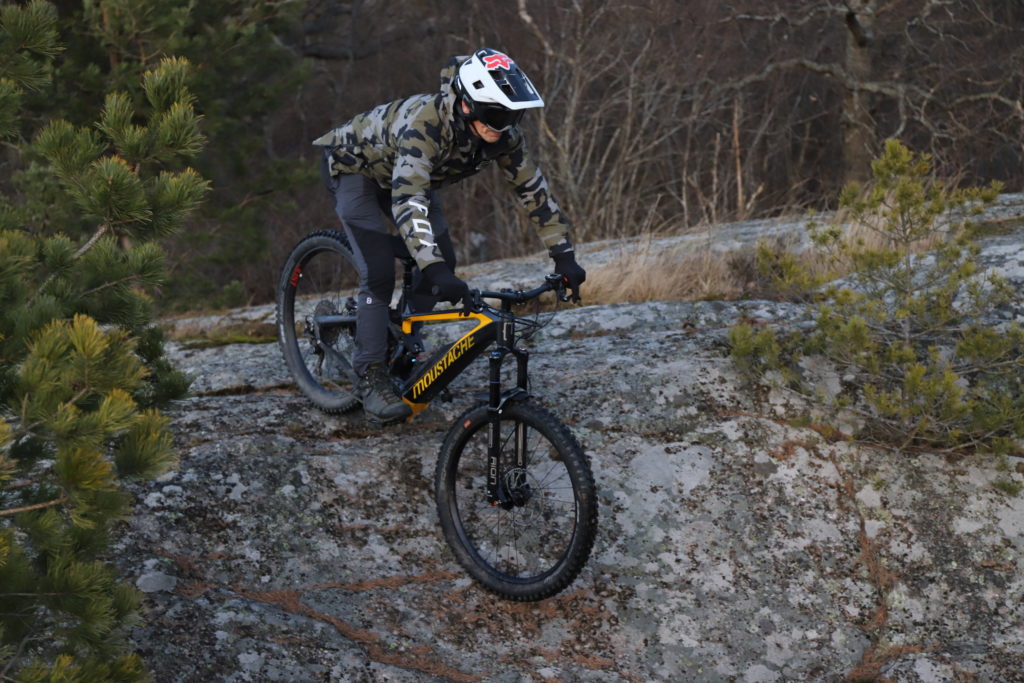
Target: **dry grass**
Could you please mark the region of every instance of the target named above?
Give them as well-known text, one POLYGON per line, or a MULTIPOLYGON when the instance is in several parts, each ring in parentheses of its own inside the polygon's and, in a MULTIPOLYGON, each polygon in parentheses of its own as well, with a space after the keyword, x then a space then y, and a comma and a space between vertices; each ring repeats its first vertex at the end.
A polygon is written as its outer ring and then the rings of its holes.
POLYGON ((192 347, 200 348, 244 343, 255 344, 271 343, 277 341, 277 332, 275 324, 264 322, 248 322, 246 323, 234 323, 216 326, 186 325, 167 331, 167 338, 172 341, 188 343, 192 347))
POLYGON ((651 238, 645 238, 637 245, 625 248, 621 254, 606 265, 589 270, 583 292, 587 305, 651 301, 684 301, 710 299, 735 299, 745 291, 744 279, 735 264, 735 254, 716 252, 705 246, 696 250, 688 247, 653 248, 651 238))
MULTIPOLYGON (((713 250, 707 245, 695 249, 691 246, 660 247, 653 235, 647 235, 625 247, 606 265, 590 269, 582 292, 588 305, 652 301, 734 300, 740 298, 786 298, 757 271, 754 258, 756 243, 743 250, 729 252, 713 250)), ((819 250, 812 249, 792 254, 793 259, 811 276, 829 279, 844 277, 851 271, 841 263, 833 262, 819 250)), ((879 250, 893 247, 881 225, 863 224, 847 224, 844 241, 860 250, 879 250)), ((919 254, 932 250, 958 233, 938 231, 911 245, 911 252, 919 254)), ((976 235, 1000 234, 1018 226, 1019 218, 1006 225, 999 221, 977 221, 971 231, 976 235)), ((789 245, 780 240, 771 247, 780 253, 789 250, 789 245)), ((844 223, 845 214, 838 214, 828 221, 844 223)))

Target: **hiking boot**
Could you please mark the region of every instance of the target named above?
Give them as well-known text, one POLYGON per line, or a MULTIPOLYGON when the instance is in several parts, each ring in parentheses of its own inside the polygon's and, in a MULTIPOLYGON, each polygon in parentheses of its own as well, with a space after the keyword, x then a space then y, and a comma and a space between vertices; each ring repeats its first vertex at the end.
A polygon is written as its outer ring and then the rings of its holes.
POLYGON ((386 370, 382 364, 373 364, 368 367, 360 377, 356 388, 356 392, 362 402, 365 416, 370 423, 384 425, 400 421, 410 416, 412 412, 411 408, 396 393, 386 370))

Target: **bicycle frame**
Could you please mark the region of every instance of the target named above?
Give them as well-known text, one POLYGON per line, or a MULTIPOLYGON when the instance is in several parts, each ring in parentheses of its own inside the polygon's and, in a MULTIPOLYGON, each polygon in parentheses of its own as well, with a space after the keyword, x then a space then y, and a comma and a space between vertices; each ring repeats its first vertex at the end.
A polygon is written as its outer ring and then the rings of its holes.
MULTIPOLYGON (((413 409, 413 417, 427 407, 430 401, 497 340, 497 347, 491 354, 492 365, 496 360, 498 371, 504 357, 511 353, 521 360, 517 375, 517 387, 526 390, 526 362, 527 352, 514 347, 514 323, 485 309, 479 312, 441 311, 403 316, 401 324, 403 335, 411 335, 415 323, 431 324, 472 320, 477 324, 444 350, 442 354, 433 356, 425 367, 412 375, 401 390, 403 400, 413 409)), ((500 394, 500 380, 492 375, 490 382, 497 382, 500 394)))
MULTIPOLYGON (((406 315, 401 318, 399 344, 412 335, 414 323, 434 324, 473 320, 478 323, 455 342, 444 349, 444 353, 430 358, 423 368, 416 370, 403 384, 399 393, 413 411, 409 420, 429 406, 430 401, 452 381, 474 360, 499 338, 498 329, 502 330, 502 342, 499 360, 511 352, 526 353, 512 348, 514 323, 486 309, 479 311, 449 310, 406 315)), ((318 329, 326 329, 337 326, 344 327, 356 323, 355 315, 328 314, 314 317, 318 329)), ((322 345, 322 350, 331 355, 342 371, 346 373, 354 384, 357 378, 349 362, 327 345, 322 345)), ((518 384, 525 386, 525 375, 518 384)), ((525 373, 525 367, 520 371, 525 373)))

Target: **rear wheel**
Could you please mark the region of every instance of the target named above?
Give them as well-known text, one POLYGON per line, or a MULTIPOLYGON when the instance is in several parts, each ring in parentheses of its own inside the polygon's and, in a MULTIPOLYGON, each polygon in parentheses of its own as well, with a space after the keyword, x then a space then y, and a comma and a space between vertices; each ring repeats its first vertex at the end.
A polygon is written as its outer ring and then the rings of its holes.
POLYGON ((347 412, 359 404, 350 375, 350 366, 354 349, 356 300, 359 278, 352 252, 345 235, 331 230, 310 234, 297 244, 285 262, 277 287, 277 325, 279 341, 289 372, 303 394, 322 410, 331 413, 347 412), (353 321, 344 325, 318 326, 317 318, 325 315, 351 316, 353 321))
POLYGON ((506 598, 519 601, 541 600, 560 592, 574 580, 588 559, 596 535, 597 517, 596 489, 588 460, 570 430, 549 411, 527 400, 506 404, 501 413, 500 434, 500 503, 492 505, 487 496, 489 427, 487 406, 471 409, 458 418, 444 440, 436 470, 435 487, 440 522, 445 538, 461 565, 484 587, 506 598), (517 451, 523 455, 523 465, 517 464, 517 451))

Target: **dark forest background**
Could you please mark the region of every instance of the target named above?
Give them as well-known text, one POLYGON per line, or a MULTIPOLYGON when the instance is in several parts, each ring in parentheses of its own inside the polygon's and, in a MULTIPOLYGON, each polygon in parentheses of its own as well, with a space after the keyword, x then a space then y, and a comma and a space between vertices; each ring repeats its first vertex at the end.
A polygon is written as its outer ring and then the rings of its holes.
MULTIPOLYGON (((208 142, 197 168, 213 187, 202 211, 166 243, 172 271, 161 298, 167 311, 270 302, 280 263, 296 239, 313 230, 338 226, 320 181, 312 139, 351 116, 384 101, 438 89, 438 73, 449 58, 485 45, 508 52, 529 73, 545 97, 546 109, 527 117, 528 139, 581 241, 684 230, 720 221, 765 217, 807 208, 830 209, 846 181, 865 179, 886 138, 898 138, 914 151, 931 153, 938 173, 952 183, 1003 182, 1007 191, 1024 190, 1024 0, 736 0, 524 0, 493 2, 462 0, 58 0, 60 40, 65 45, 49 85, 30 94, 18 142, 0 151, 0 189, 14 198, 30 183, 45 182, 31 144, 33 134, 57 113, 79 125, 94 121, 108 91, 138 89, 139 75, 167 55, 186 56, 197 69, 192 88, 208 142)), ((542 248, 497 173, 487 172, 443 192, 462 262, 527 254, 542 248)), ((53 185, 52 200, 32 208, 38 226, 80 237, 91 229, 53 185)))

